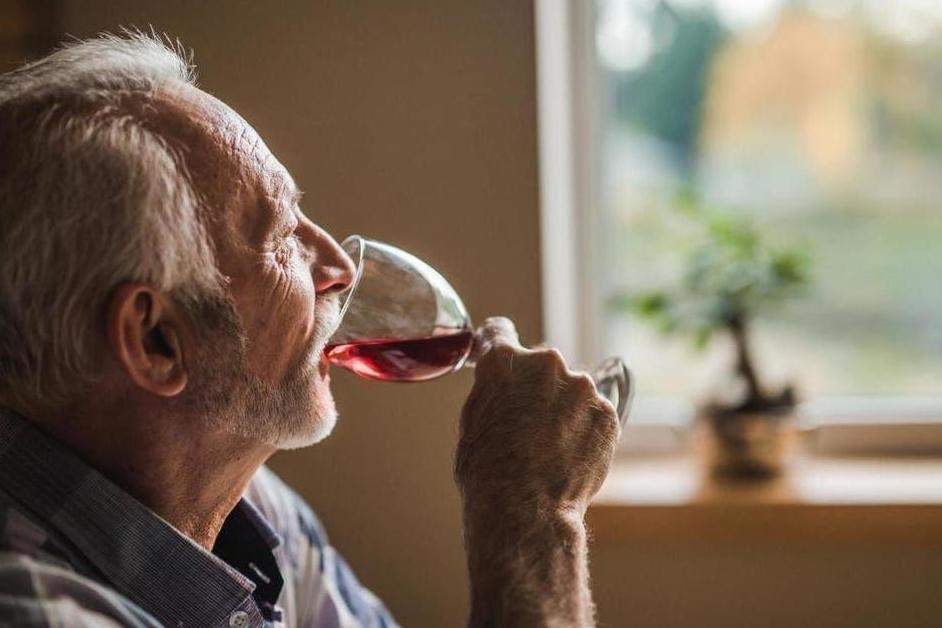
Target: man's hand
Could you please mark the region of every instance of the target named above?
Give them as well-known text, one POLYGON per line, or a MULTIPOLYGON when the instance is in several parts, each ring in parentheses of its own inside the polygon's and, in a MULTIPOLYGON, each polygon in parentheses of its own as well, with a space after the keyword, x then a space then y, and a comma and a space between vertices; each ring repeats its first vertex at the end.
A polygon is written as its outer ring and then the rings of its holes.
POLYGON ((553 349, 529 350, 521 347, 511 320, 493 317, 477 332, 475 354, 477 364, 474 386, 462 412, 455 471, 464 504, 465 531, 472 590, 471 626, 532 626, 536 625, 593 626, 593 609, 589 591, 583 517, 592 496, 597 492, 608 471, 619 434, 617 415, 609 402, 599 396, 589 375, 570 371, 560 353, 553 349))

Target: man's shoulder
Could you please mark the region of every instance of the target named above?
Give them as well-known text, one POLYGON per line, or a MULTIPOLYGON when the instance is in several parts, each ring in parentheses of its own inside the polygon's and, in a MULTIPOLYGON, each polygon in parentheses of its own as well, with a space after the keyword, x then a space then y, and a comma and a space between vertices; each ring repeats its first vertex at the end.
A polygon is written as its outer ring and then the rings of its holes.
POLYGON ((43 523, 28 510, 15 501, 5 492, 0 489, 0 520, 3 524, 0 528, 0 556, 5 557, 4 568, 9 570, 19 563, 9 561, 13 557, 28 557, 38 564, 55 566, 68 571, 83 572, 83 564, 78 561, 60 535, 50 528, 49 524, 43 523))
POLYGON ((62 566, 45 562, 24 554, 8 551, 0 551, 0 621, 18 626, 102 626, 127 626, 141 628, 159 625, 153 618, 122 596, 90 579, 62 566))
POLYGON ((309 625, 317 623, 325 608, 332 608, 331 613, 338 613, 345 618, 340 624, 382 628, 397 625, 381 601, 360 583, 347 563, 331 546, 323 526, 306 502, 267 467, 262 467, 254 476, 244 496, 259 512, 281 538, 282 544, 275 552, 289 570, 295 592, 282 601, 293 609, 298 624, 309 625))
POLYGON ((256 507, 286 544, 294 545, 299 537, 318 550, 322 550, 328 546, 328 538, 322 523, 302 497, 266 466, 262 466, 253 477, 245 493, 246 499, 256 507))

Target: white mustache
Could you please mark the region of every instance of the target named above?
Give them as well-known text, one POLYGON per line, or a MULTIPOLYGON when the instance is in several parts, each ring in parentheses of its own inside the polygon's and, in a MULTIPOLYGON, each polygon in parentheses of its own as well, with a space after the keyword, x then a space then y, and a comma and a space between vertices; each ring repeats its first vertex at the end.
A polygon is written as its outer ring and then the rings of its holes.
POLYGON ((315 301, 315 319, 312 349, 312 354, 319 357, 330 338, 333 336, 340 324, 340 307, 339 298, 335 296, 318 297, 315 301))

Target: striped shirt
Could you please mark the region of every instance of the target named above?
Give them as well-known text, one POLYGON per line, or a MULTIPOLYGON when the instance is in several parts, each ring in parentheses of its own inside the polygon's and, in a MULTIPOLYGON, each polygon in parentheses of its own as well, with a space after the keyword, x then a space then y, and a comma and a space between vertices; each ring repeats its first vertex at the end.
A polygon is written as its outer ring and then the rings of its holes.
POLYGON ((202 548, 26 420, 0 408, 0 626, 246 627, 251 626, 384 627, 396 624, 380 601, 361 586, 346 563, 331 547, 319 521, 299 497, 264 467, 255 475, 242 499, 226 520, 211 553, 202 548))

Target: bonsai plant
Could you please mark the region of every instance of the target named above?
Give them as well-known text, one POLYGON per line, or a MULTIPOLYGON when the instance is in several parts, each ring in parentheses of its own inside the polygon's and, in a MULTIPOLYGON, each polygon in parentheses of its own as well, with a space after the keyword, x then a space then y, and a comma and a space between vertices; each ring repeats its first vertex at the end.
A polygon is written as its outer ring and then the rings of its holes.
POLYGON ((767 308, 793 298, 809 281, 808 259, 799 248, 775 248, 767 244, 759 230, 751 221, 704 210, 691 195, 682 196, 678 204, 698 227, 698 236, 686 252, 683 270, 677 286, 621 297, 616 300, 616 307, 633 311, 667 334, 690 334, 698 348, 705 348, 718 334, 729 338, 733 353, 733 381, 738 383, 737 394, 717 396, 701 406, 700 415, 711 425, 716 441, 711 460, 712 470, 721 475, 772 476, 780 470, 784 453, 784 424, 796 404, 795 389, 790 384, 773 391, 763 383, 750 340, 753 320, 767 308))

